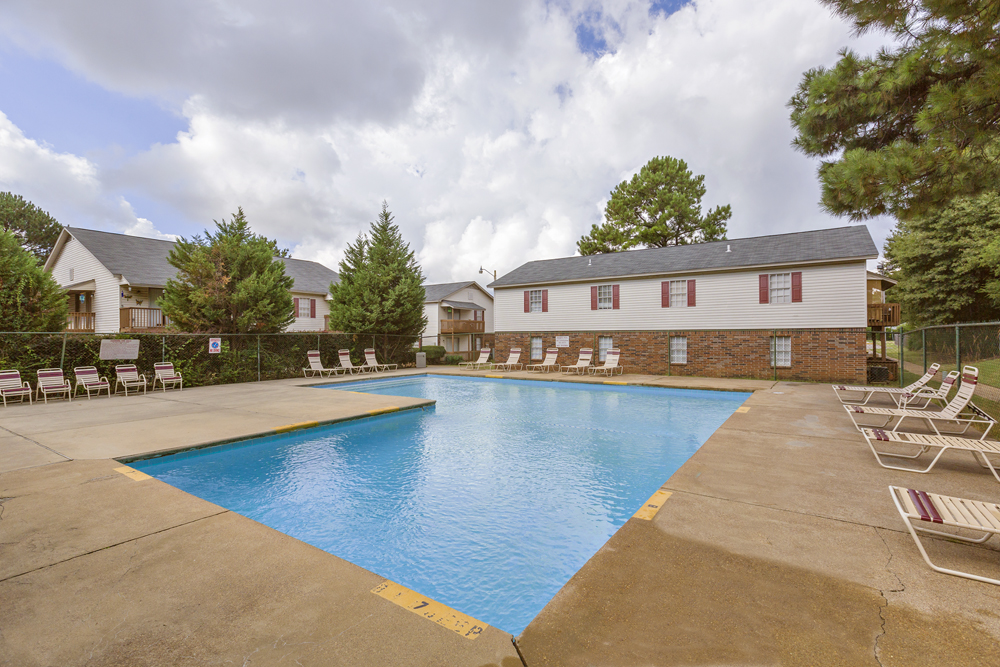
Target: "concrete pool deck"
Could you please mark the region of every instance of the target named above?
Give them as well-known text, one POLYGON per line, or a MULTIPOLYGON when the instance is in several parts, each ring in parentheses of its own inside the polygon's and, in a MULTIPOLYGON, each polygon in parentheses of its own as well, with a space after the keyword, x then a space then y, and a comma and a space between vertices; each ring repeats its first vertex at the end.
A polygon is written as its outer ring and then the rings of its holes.
MULTIPOLYGON (((289 424, 350 418, 386 409, 419 406, 422 400, 310 389, 321 381, 301 379, 189 389, 179 392, 8 407, 0 417, 0 665, 204 664, 454 665, 515 667, 522 664, 507 634, 491 628, 472 641, 370 593, 383 578, 154 479, 136 480, 119 472, 117 458, 269 432, 289 424)), ((745 405, 663 487, 673 493, 652 521, 630 520, 566 585, 517 639, 527 665, 631 665, 804 664, 887 665, 1000 664, 995 648, 1000 637, 1000 588, 932 572, 923 562, 890 502, 887 485, 897 484, 983 499, 1000 497, 1000 485, 966 455, 946 455, 932 474, 918 475, 881 469, 827 385, 635 375, 612 378, 632 384, 755 391, 745 405)), ((996 576, 1000 561, 996 548, 927 540, 931 555, 944 563, 996 576)), ((508 376, 539 380, 538 374, 514 373, 508 376)))

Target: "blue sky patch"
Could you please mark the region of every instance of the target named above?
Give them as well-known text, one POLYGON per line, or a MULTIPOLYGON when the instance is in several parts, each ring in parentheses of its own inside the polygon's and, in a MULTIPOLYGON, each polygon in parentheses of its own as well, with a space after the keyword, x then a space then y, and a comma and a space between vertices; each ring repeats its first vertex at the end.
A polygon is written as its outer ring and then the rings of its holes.
POLYGON ((685 5, 690 4, 691 0, 652 0, 649 11, 650 15, 662 14, 668 16, 684 7, 685 5))

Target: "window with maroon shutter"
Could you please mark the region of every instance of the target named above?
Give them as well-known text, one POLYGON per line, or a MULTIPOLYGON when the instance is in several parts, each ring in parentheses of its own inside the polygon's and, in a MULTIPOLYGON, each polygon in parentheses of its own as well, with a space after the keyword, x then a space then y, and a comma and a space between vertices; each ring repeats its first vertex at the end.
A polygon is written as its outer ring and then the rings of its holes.
POLYGON ((548 289, 543 289, 545 290, 541 290, 542 294, 541 300, 542 304, 542 312, 548 312, 548 289))
POLYGON ((316 319, 316 300, 314 299, 310 299, 310 318, 316 319))
POLYGON ((791 275, 791 302, 802 302, 802 272, 793 272, 791 275))
POLYGON ((601 285, 596 288, 597 292, 597 310, 614 309, 614 285, 601 285))
POLYGON ((669 307, 670 303, 670 285, 669 281, 661 282, 661 307, 665 308, 669 307))
POLYGON ((695 286, 696 281, 692 279, 687 281, 687 307, 693 307, 696 305, 695 286))
POLYGON ((293 298, 293 313, 295 318, 299 318, 299 298, 293 298))
POLYGON ((673 280, 669 282, 669 302, 671 307, 685 307, 689 305, 688 289, 689 281, 685 280, 673 280))
POLYGON ((769 286, 769 274, 759 274, 759 303, 764 304, 768 304, 770 301, 769 286))
POLYGON ((591 286, 591 310, 598 310, 598 286, 591 286))
POLYGON ((547 290, 531 290, 525 293, 526 297, 526 312, 547 312, 547 290))
POLYGON ((612 289, 613 293, 613 302, 612 309, 620 309, 620 287, 618 284, 614 284, 612 289))
POLYGON ((530 292, 526 290, 524 293, 524 312, 529 314, 530 310, 530 292))

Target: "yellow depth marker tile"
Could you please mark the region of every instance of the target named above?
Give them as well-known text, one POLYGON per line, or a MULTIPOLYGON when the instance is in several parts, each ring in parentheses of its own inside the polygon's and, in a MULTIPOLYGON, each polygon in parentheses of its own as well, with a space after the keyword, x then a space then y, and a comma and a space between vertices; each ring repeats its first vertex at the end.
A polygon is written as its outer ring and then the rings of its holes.
POLYGON ((745 413, 749 412, 750 408, 750 407, 746 406, 742 406, 736 409, 737 414, 738 413, 745 413))
POLYGON ((487 374, 483 377, 490 378, 501 379, 505 376, 499 375, 491 375, 487 374))
POLYGON ((651 496, 644 506, 637 511, 632 518, 647 520, 652 520, 665 501, 672 495, 672 492, 660 490, 651 496))
POLYGON ((135 481, 142 481, 148 479, 152 477, 140 471, 127 466, 124 466, 113 469, 117 472, 135 481))
POLYGON ((308 422, 304 422, 292 424, 274 428, 273 430, 277 433, 283 433, 295 430, 319 426, 319 421, 310 421, 308 422))
POLYGON ((471 617, 440 603, 425 597, 412 590, 387 580, 375 587, 371 592, 393 603, 425 618, 470 640, 474 640, 489 626, 471 617))
POLYGON ((603 384, 610 385, 626 385, 629 383, 622 381, 603 381, 603 384))
POLYGON ((400 408, 395 406, 391 406, 373 410, 366 411, 370 415, 377 415, 383 413, 392 412, 400 410, 400 408))

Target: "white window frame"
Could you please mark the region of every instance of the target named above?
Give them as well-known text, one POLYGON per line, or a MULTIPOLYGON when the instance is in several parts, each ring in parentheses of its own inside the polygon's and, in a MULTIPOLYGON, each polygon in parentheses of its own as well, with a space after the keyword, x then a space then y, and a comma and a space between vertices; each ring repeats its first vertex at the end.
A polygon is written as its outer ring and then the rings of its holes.
POLYGON ((602 363, 606 361, 606 355, 608 350, 614 348, 612 336, 598 336, 598 361, 602 363))
POLYGON ((770 363, 771 367, 786 368, 791 368, 791 336, 772 336, 770 339, 770 363), (775 350, 776 340, 777 342, 777 353, 775 350))
POLYGON ((539 289, 537 290, 529 290, 529 312, 531 313, 542 312, 543 296, 543 290, 539 289))
POLYGON ((311 310, 310 299, 306 298, 299 298, 298 302, 298 306, 297 319, 310 319, 311 315, 311 310))
POLYGON ((614 285, 610 284, 606 285, 601 285, 597 286, 598 300, 597 298, 598 310, 607 309, 613 309, 613 303, 614 285))
POLYGON ((688 359, 687 352, 687 336, 671 336, 669 345, 670 361, 671 364, 686 364, 688 359))
POLYGON ((769 274, 769 304, 782 303, 792 303, 792 291, 791 272, 783 273, 769 274))
POLYGON ((688 297, 687 292, 688 284, 688 280, 671 280, 669 286, 670 293, 669 296, 669 307, 688 307, 688 297))
POLYGON ((529 341, 530 359, 532 361, 543 361, 544 347, 541 336, 532 336, 529 341), (536 341, 537 343, 537 356, 536 353, 536 341))

